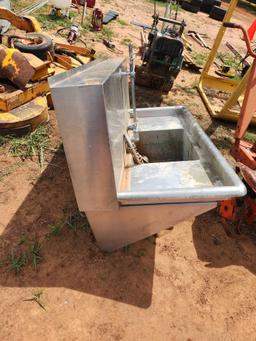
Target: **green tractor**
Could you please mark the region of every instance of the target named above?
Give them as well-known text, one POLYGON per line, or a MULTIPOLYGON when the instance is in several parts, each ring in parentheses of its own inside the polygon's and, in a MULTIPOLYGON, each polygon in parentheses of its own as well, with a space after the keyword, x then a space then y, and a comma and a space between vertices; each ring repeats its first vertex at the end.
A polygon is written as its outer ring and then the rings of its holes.
POLYGON ((172 87, 175 79, 179 73, 181 69, 183 61, 183 55, 184 45, 181 37, 186 25, 184 21, 180 22, 175 19, 170 19, 165 17, 161 17, 155 12, 153 16, 153 22, 152 27, 134 22, 134 24, 143 28, 144 29, 151 29, 146 40, 142 32, 142 65, 135 67, 135 81, 137 85, 148 87, 161 90, 164 93, 168 93, 172 87), (158 29, 159 22, 162 22, 162 28, 158 29))

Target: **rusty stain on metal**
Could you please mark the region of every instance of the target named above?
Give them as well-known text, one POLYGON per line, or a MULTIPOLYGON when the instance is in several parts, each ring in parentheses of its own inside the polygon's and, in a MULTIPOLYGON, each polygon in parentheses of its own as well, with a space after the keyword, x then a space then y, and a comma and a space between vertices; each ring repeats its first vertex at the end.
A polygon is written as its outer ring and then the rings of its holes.
POLYGON ((3 78, 7 78, 10 80, 21 89, 24 89, 26 85, 35 73, 35 71, 27 60, 22 53, 15 49, 11 48, 0 48, 0 77, 3 78))

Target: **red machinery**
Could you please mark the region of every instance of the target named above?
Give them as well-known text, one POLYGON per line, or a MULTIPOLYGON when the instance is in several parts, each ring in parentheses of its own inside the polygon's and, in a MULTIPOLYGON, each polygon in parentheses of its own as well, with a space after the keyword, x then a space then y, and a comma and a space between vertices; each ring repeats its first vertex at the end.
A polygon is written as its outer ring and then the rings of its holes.
POLYGON ((253 63, 251 67, 250 73, 246 89, 239 119, 236 127, 235 136, 235 143, 231 151, 231 155, 235 158, 237 172, 242 176, 248 191, 247 196, 241 199, 240 202, 234 199, 226 200, 221 203, 220 212, 223 224, 228 235, 233 236, 228 227, 228 222, 233 222, 235 225, 235 232, 239 234, 241 233, 239 227, 244 222, 251 226, 251 225, 256 224, 256 143, 252 143, 242 140, 245 134, 256 110, 256 106, 255 102, 256 96, 256 54, 252 49, 247 31, 240 25, 228 22, 223 23, 224 27, 234 28, 242 30, 249 55, 253 58, 253 63))
POLYGON ((103 14, 101 10, 97 8, 93 10, 92 19, 92 24, 93 30, 98 31, 100 31, 102 29, 103 23, 103 14))

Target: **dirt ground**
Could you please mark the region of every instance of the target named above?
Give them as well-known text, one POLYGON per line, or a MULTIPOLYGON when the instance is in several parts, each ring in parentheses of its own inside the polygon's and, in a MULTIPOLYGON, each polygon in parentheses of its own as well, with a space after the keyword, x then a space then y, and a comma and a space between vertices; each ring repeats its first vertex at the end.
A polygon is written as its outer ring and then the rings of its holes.
MULTIPOLYGON (((54 150, 45 154, 44 167, 41 169, 37 158, 21 160, 12 156, 5 148, 0 156, 0 239, 0 341, 79 340, 186 340, 256 340, 256 279, 256 246, 253 239, 239 241, 229 239, 224 232, 217 213, 213 211, 182 223, 157 235, 110 254, 101 252, 98 248, 84 218, 79 215, 53 110, 49 124, 51 145, 54 150), (35 264, 28 260, 17 275, 11 269, 15 255, 20 254, 27 249, 35 256, 35 264), (39 252, 32 251, 39 245, 39 252)), ((189 107, 195 117, 220 150, 227 156, 233 139, 234 124, 212 121, 194 88, 198 75, 182 69, 169 96, 162 96, 155 91, 137 88, 137 103, 139 107, 176 104, 183 104, 189 107), (188 94, 186 86, 192 89, 188 94)), ((98 1, 104 11, 110 8, 116 9, 127 23, 132 19, 151 24, 152 3, 132 0, 98 1)), ((111 56, 128 54, 123 39, 128 36, 135 45, 139 45, 139 28, 121 24, 117 21, 109 25, 115 33, 113 40, 119 50, 115 53, 111 52, 98 41, 91 41, 92 33, 88 34, 87 40, 99 53, 111 56)), ((178 18, 184 18, 189 29, 208 33, 207 42, 211 45, 220 24, 203 13, 197 15, 182 11, 178 18)), ((240 8, 235 14, 235 21, 248 26, 254 17, 240 8)), ((243 43, 236 32, 229 31, 227 37, 243 51, 243 43)), ((192 43, 199 51, 204 50, 192 43)))

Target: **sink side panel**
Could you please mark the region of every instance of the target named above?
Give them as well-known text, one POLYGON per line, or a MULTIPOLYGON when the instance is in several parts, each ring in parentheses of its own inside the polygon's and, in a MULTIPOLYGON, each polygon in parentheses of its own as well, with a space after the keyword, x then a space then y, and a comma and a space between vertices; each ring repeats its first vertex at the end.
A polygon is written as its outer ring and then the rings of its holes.
POLYGON ((103 86, 99 85, 68 87, 61 87, 52 89, 53 99, 58 123, 63 141, 66 156, 76 197, 80 211, 91 210, 109 210, 118 208, 118 202, 117 202, 113 169, 110 149, 108 141, 108 134, 104 99, 103 92, 103 86))

